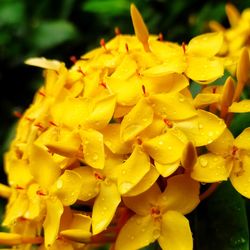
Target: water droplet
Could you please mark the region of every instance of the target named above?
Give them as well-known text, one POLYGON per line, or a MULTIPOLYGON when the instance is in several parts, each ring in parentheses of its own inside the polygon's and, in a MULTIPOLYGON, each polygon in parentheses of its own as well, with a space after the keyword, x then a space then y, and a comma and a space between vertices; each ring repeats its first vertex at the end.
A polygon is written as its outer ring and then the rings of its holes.
POLYGON ((94 154, 92 159, 94 160, 92 161, 97 161, 98 159, 98 155, 96 154, 94 154))
POLYGON ((160 230, 159 229, 155 229, 153 232, 153 236, 155 239, 159 238, 160 234, 160 230))
POLYGON ((145 232, 146 230, 147 229, 143 228, 142 227, 141 232, 145 232))
POLYGON ((133 186, 133 184, 129 182, 124 182, 120 184, 120 188, 122 193, 125 193, 129 191, 133 186))
POLYGON ((136 238, 132 235, 128 238, 130 238, 130 240, 134 240, 136 238))
POLYGON ((63 185, 63 181, 59 179, 57 182, 57 188, 60 189, 61 189, 63 185))
POLYGON ((143 118, 142 120, 143 122, 147 122, 149 120, 147 118, 143 118))
POLYGON ((85 145, 88 145, 89 143, 88 139, 87 141, 86 139, 84 142, 85 145))
POLYGON ((163 141, 159 141, 158 143, 159 145, 163 145, 165 143, 163 141))
POLYGON ((203 158, 200 158, 199 160, 200 164, 202 167, 206 167, 208 163, 207 159, 203 158))
POLYGON ((124 176, 126 174, 126 170, 122 170, 121 172, 124 176))
POLYGON ((106 211, 107 209, 106 205, 105 207, 104 205, 103 210, 106 211))
POLYGON ((210 137, 214 135, 214 132, 213 131, 209 131, 208 133, 208 137, 209 135, 210 137))
POLYGON ((87 196, 90 197, 92 196, 92 193, 88 193, 87 196))
POLYGON ((202 129, 203 128, 203 124, 200 123, 198 126, 199 129, 202 129))
POLYGON ((168 150, 172 150, 172 146, 168 146, 167 148, 168 150))
POLYGON ((184 97, 179 97, 179 102, 184 102, 185 98, 184 100, 184 97))

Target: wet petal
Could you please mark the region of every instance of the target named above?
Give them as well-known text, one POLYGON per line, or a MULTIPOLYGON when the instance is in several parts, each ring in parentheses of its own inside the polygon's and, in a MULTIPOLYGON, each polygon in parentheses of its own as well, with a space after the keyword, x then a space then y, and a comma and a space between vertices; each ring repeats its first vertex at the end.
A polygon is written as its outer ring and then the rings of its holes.
POLYGON ((172 74, 167 74, 159 76, 144 76, 143 78, 143 82, 147 91, 152 94, 166 92, 178 92, 182 90, 189 85, 188 79, 182 74, 174 73, 170 73, 172 74))
POLYGON ((185 174, 181 174, 183 175, 177 175, 168 179, 167 184, 167 186, 165 190, 160 197, 158 202, 163 209, 165 211, 170 210, 174 210, 179 212, 183 214, 186 214, 192 211, 196 208, 199 203, 199 198, 200 184, 196 181, 192 180, 189 175, 185 174))
POLYGON ((158 172, 159 172, 161 176, 166 177, 170 176, 172 174, 177 170, 180 165, 180 160, 178 160, 172 163, 165 164, 161 164, 155 161, 155 166, 158 172))
POLYGON ((63 206, 59 199, 55 197, 50 197, 50 198, 46 200, 47 211, 46 214, 45 220, 43 224, 44 230, 44 242, 46 247, 47 247, 53 244, 57 238, 59 229, 61 216, 63 213, 63 206))
POLYGON ((215 80, 222 76, 224 72, 224 68, 222 62, 218 59, 211 59, 204 57, 195 57, 191 56, 193 57, 188 57, 188 59, 187 68, 185 72, 188 77, 195 81, 200 83, 201 84, 207 84, 214 81, 215 80))
POLYGON ((73 171, 77 172, 82 178, 82 183, 79 194, 78 199, 85 201, 89 200, 95 197, 99 192, 99 188, 100 182, 95 176, 94 171, 92 168, 88 167, 78 167, 80 168, 75 168, 73 171))
POLYGON ((80 190, 82 182, 82 178, 81 177, 77 172, 70 170, 65 170, 65 171, 58 179, 55 183, 52 188, 52 193, 57 196, 64 206, 69 206, 75 203, 79 195, 80 190))
POLYGON ((250 128, 247 128, 235 139, 234 144, 237 148, 245 149, 249 151, 250 151, 250 128))
POLYGON ((193 248, 193 243, 192 234, 190 229, 189 222, 183 215, 175 211, 169 211, 163 215, 162 222, 162 227, 161 234, 158 240, 160 245, 163 250, 171 249, 172 250, 192 250, 193 248))
POLYGON ((105 160, 104 150, 103 135, 99 132, 95 130, 91 129, 84 129, 80 130, 80 135, 82 139, 83 143, 83 153, 84 161, 89 165, 94 168, 101 169, 103 169, 105 160))
POLYGON ((231 173, 230 178, 230 180, 235 189, 242 195, 248 198, 250 198, 250 156, 245 154, 246 155, 243 155, 239 161, 234 161, 234 166, 231 173))
POLYGON ((220 154, 218 155, 226 156, 228 155, 230 150, 232 147, 234 142, 234 138, 232 134, 228 128, 226 128, 222 134, 215 140, 211 143, 207 145, 208 150, 215 154, 220 154))
POLYGON ((159 226, 156 225, 151 215, 143 216, 138 215, 134 215, 134 216, 130 218, 122 228, 119 234, 115 245, 115 249, 119 250, 138 249, 148 245, 156 240, 158 235, 159 229, 160 231, 159 226))
POLYGON ((153 186, 143 193, 137 196, 131 197, 123 197, 123 201, 128 208, 132 210, 137 214, 143 216, 145 216, 150 213, 152 205, 157 204, 157 201, 161 193, 160 189, 157 184, 154 184, 153 186))
POLYGON ((121 200, 116 184, 112 182, 108 183, 102 182, 101 185, 100 192, 96 199, 93 207, 92 220, 92 227, 93 233, 94 235, 99 233, 106 229, 109 224, 111 221, 121 200))
POLYGON ((122 141, 118 135, 120 134, 120 124, 114 123, 112 124, 108 124, 102 131, 102 133, 104 137, 104 144, 110 149, 112 153, 117 154, 127 154, 131 152, 131 145, 128 143, 122 141))
POLYGON ((194 107, 187 97, 179 93, 165 93, 163 94, 159 94, 153 95, 149 97, 148 98, 149 103, 151 104, 154 110, 155 114, 163 118, 166 118, 170 120, 182 120, 196 116, 196 111, 194 107))
POLYGON ((147 174, 150 169, 150 160, 148 156, 144 151, 143 153, 141 146, 136 146, 133 152, 130 156, 122 165, 118 166, 121 169, 119 170, 120 174, 118 175, 117 182, 119 191, 121 194, 125 194, 141 181, 142 178, 147 174))
POLYGON ((50 69, 58 71, 60 69, 61 63, 60 61, 54 60, 49 60, 42 57, 40 58, 30 58, 25 61, 25 64, 33 66, 35 66, 45 69, 50 69))
POLYGON ((199 156, 191 174, 191 177, 196 180, 201 182, 210 183, 227 180, 229 176, 231 170, 232 164, 232 162, 227 160, 223 157, 219 155, 211 154, 213 153, 210 153, 199 156))
POLYGON ((143 147, 148 154, 156 161, 161 164, 169 164, 174 162, 178 160, 180 160, 185 144, 169 130, 165 133, 161 135, 155 137, 151 139, 146 141, 143 143, 143 147))
POLYGON ((198 56, 202 56, 211 57, 218 53, 220 50, 222 46, 223 42, 223 36, 222 32, 212 32, 214 33, 209 33, 200 35, 193 38, 188 44, 186 51, 187 54, 190 54, 198 56))
POLYGON ((114 95, 110 95, 103 98, 102 98, 96 103, 95 104, 92 111, 88 117, 87 121, 86 121, 89 126, 95 129, 101 129, 105 127, 110 121, 113 116, 115 108, 116 102, 116 96, 114 95))
POLYGON ((36 181, 44 188, 45 188, 49 189, 52 185, 57 180, 60 175, 61 171, 60 167, 55 163, 52 157, 48 152, 41 148, 37 146, 33 145, 31 148, 30 153, 30 163, 29 168, 31 173, 36 181))
POLYGON ((211 104, 216 103, 218 103, 220 100, 220 96, 222 95, 218 94, 214 94, 210 93, 212 94, 204 93, 201 93, 197 94, 194 100, 194 106, 197 108, 202 108, 206 107, 211 104))
POLYGON ((126 115, 125 115, 121 124, 121 129, 120 133, 121 137, 124 141, 128 141, 135 138, 135 136, 139 134, 141 132, 152 123, 153 119, 153 110, 151 106, 147 103, 145 99, 141 99, 131 111, 126 115))
POLYGON ((209 112, 202 110, 197 110, 197 116, 184 121, 179 121, 175 123, 176 127, 183 131, 189 139, 193 142, 196 147, 206 145, 212 142, 220 136, 223 132, 226 127, 226 126, 223 120, 219 118, 215 115, 209 112))
POLYGON ((110 89, 112 93, 116 94, 117 99, 117 103, 124 106, 131 106, 136 104, 142 96, 143 92, 142 91, 142 85, 138 78, 137 77, 133 77, 127 80, 122 80, 110 77, 106 79, 106 83, 109 90, 110 89))
POLYGON ((250 100, 244 100, 237 102, 233 102, 231 106, 229 108, 229 112, 236 113, 241 113, 250 112, 250 100))
POLYGON ((137 185, 136 185, 128 192, 123 196, 135 196, 140 194, 146 191, 147 190, 155 183, 159 176, 159 174, 155 168, 156 167, 151 166, 150 170, 149 170, 146 174, 137 185))

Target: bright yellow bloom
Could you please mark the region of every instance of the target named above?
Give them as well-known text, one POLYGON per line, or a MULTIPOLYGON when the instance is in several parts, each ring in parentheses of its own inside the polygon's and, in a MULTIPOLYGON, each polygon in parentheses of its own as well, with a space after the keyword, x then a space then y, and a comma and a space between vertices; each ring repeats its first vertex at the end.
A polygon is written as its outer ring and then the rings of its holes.
POLYGON ((199 204, 199 185, 197 182, 193 181, 186 175, 179 175, 169 179, 167 187, 163 193, 162 193, 157 185, 155 185, 143 194, 135 197, 124 198, 125 205, 136 213, 136 214, 131 217, 122 228, 118 236, 115 246, 117 250, 134 249, 138 249, 158 240, 159 243, 162 249, 169 249, 178 250, 182 249, 191 250, 193 246, 192 239, 192 235, 189 226, 189 222, 183 215, 192 211, 199 204))
POLYGON ((235 189, 245 197, 250 198, 249 179, 249 171, 250 164, 249 166, 250 134, 250 129, 246 128, 235 140, 230 132, 227 128, 224 132, 220 137, 210 144, 206 146, 210 152, 206 154, 199 156, 196 165, 195 165, 191 174, 192 178, 198 181, 210 183, 215 182, 226 180, 229 177, 235 189))

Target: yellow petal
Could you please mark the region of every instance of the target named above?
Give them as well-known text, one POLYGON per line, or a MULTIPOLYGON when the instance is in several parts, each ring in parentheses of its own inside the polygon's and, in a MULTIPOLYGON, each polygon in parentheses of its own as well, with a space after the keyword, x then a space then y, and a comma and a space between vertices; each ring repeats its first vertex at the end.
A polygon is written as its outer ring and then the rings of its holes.
POLYGON ((65 171, 57 180, 52 188, 53 192, 53 194, 57 196, 64 206, 69 206, 75 203, 78 198, 82 182, 82 178, 81 177, 77 172, 70 170, 65 170, 65 171))
POLYGON ((222 32, 215 32, 213 33, 209 33, 200 35, 193 38, 189 43, 187 47, 186 52, 188 54, 192 54, 198 56, 212 57, 213 56, 219 52, 222 46, 223 42, 223 36, 222 32))
POLYGON ((121 80, 116 78, 110 77, 106 78, 106 82, 108 89, 110 89, 112 93, 116 94, 117 102, 119 104, 125 106, 131 106, 136 104, 142 96, 143 92, 142 91, 142 84, 138 77, 135 76, 130 78, 126 80, 121 80))
POLYGON ((233 102, 231 106, 230 106, 228 110, 230 111, 228 112, 237 113, 241 113, 250 112, 250 100, 243 100, 239 102, 233 102))
POLYGON ((222 63, 219 59, 215 59, 215 58, 211 59, 204 57, 197 57, 191 56, 193 57, 188 57, 188 59, 187 68, 185 72, 187 76, 196 82, 198 82, 201 84, 207 84, 214 81, 223 75, 224 71, 224 68, 222 63))
POLYGON ((106 229, 107 227, 110 223, 112 219, 121 200, 116 184, 112 182, 107 183, 103 182, 101 184, 100 192, 96 199, 93 207, 92 220, 92 230, 94 235, 99 233, 106 229))
POLYGON ((232 26, 230 27, 233 27, 237 26, 240 20, 240 14, 236 7, 232 4, 231 3, 227 3, 226 6, 226 13, 229 20, 230 25, 232 26))
POLYGON ((192 250, 193 248, 193 243, 192 234, 190 229, 189 222, 183 215, 175 211, 169 211, 163 215, 162 222, 162 227, 161 234, 158 240, 159 243, 162 249, 165 250, 169 249, 174 250, 192 250))
POLYGON ((235 189, 242 195, 248 198, 250 198, 250 187, 249 183, 250 179, 250 156, 246 154, 245 154, 243 155, 242 155, 240 160, 236 161, 236 159, 234 162, 234 166, 231 173, 230 178, 230 180, 235 189))
POLYGON ((199 156, 191 174, 191 177, 196 180, 201 182, 210 183, 227 180, 229 176, 231 169, 232 165, 232 161, 228 160, 227 160, 221 156, 210 153, 199 156))
POLYGON ((0 232, 0 244, 7 245, 17 245, 22 243, 22 236, 19 234, 3 232, 0 232))
POLYGON ((151 106, 149 105, 145 99, 141 99, 132 109, 127 115, 125 115, 121 124, 121 129, 120 134, 121 138, 125 141, 128 141, 133 139, 141 132, 152 123, 153 119, 153 110, 151 106))
POLYGON ((135 61, 132 59, 130 55, 125 55, 121 62, 117 67, 114 72, 111 76, 111 78, 115 78, 117 80, 126 80, 134 74, 135 74, 137 69, 137 65, 135 61))
POLYGON ((0 196, 4 198, 9 198, 11 194, 11 192, 12 192, 10 187, 5 185, 1 183, 0 184, 0 196))
POLYGON ((80 130, 80 135, 82 139, 83 143, 83 153, 84 161, 93 168, 102 169, 104 168, 104 164, 105 160, 104 150, 103 135, 99 132, 95 130, 91 129, 84 129, 84 128, 80 130))
POLYGON ((148 156, 144 151, 143 153, 141 146, 136 146, 134 150, 130 156, 122 165, 118 166, 120 175, 119 173, 117 180, 118 187, 119 191, 121 194, 125 194, 131 190, 135 185, 137 185, 148 172, 150 169, 150 160, 148 156))
POLYGON ((234 144, 236 147, 241 149, 245 149, 249 151, 250 149, 250 128, 247 128, 235 139, 234 144))
POLYGON ((151 166, 150 170, 148 171, 138 184, 134 186, 131 190, 124 195, 125 196, 135 196, 140 194, 146 191, 147 190, 155 183, 159 176, 159 174, 155 168, 156 167, 151 166))
POLYGON ((90 113, 91 108, 92 104, 89 99, 85 98, 86 99, 80 98, 67 98, 65 101, 56 103, 56 104, 51 107, 52 120, 58 124, 62 124, 69 128, 77 128, 77 127, 85 122, 90 113))
POLYGON ((102 133, 104 137, 104 144, 110 149, 112 153, 117 154, 127 154, 131 152, 131 145, 128 143, 122 141, 118 135, 120 134, 120 124, 116 123, 112 123, 114 124, 108 124, 102 131, 102 133))
POLYGON ((166 74, 159 76, 144 76, 143 78, 143 82, 147 91, 151 94, 165 92, 178 92, 180 91, 189 85, 188 79, 182 74, 174 73, 170 73, 172 74, 166 74))
POLYGON ((136 36, 138 39, 143 45, 146 52, 150 51, 148 43, 149 35, 148 30, 145 24, 141 15, 137 9, 134 4, 131 4, 130 8, 130 12, 136 36))
POLYGON ((172 174, 177 170, 180 165, 180 160, 178 160, 172 163, 165 164, 161 164, 156 161, 154 162, 156 163, 154 163, 157 170, 160 174, 161 176, 166 177, 170 176, 172 174))
POLYGON ((59 135, 60 133, 60 138, 57 142, 56 139, 54 142, 52 138, 45 144, 46 146, 50 151, 51 152, 64 156, 69 157, 76 157, 79 151, 81 142, 79 134, 75 131, 69 131, 71 132, 61 129, 60 130, 59 135))
POLYGON ((123 197, 123 201, 128 208, 132 210, 137 214, 143 216, 145 216, 149 214, 153 205, 157 204, 157 201, 161 193, 160 189, 157 184, 155 184, 148 189, 148 190, 143 193, 138 195, 139 196, 127 197, 123 197))
POLYGON ((40 58, 30 58, 25 61, 25 64, 33 66, 35 66, 45 69, 51 69, 57 71, 60 69, 61 64, 62 63, 56 60, 49 60, 42 57, 40 58))
POLYGON ((160 229, 160 226, 155 223, 153 219, 150 215, 144 216, 134 215, 134 216, 130 218, 122 228, 119 234, 115 245, 115 249, 119 250, 138 249, 146 246, 153 242, 158 238, 160 229))
POLYGON ((61 216, 63 213, 63 206, 59 199, 55 197, 50 197, 50 198, 46 200, 46 204, 47 210, 45 220, 43 224, 44 230, 44 243, 46 247, 47 247, 53 244, 55 241, 58 235, 59 228, 61 216))
POLYGON ((149 97, 148 100, 149 102, 152 106, 154 110, 155 114, 163 118, 166 118, 170 120, 183 120, 189 118, 190 118, 196 115, 196 111, 194 107, 187 97, 179 93, 165 93, 163 94, 157 94, 149 97))
POLYGON ((78 167, 80 168, 75 168, 73 171, 77 172, 82 178, 82 183, 79 194, 78 199, 85 201, 89 200, 93 198, 99 193, 99 189, 100 181, 96 178, 94 174, 95 174, 93 169, 89 167, 78 167))
POLYGON ((212 142, 220 136, 223 132, 226 127, 226 126, 223 120, 219 118, 215 115, 209 112, 202 110, 197 110, 197 116, 194 117, 184 121, 179 121, 175 123, 176 127, 183 131, 189 139, 193 142, 196 147, 206 145, 212 142))
POLYGON ((75 242, 84 243, 88 243, 90 239, 91 235, 91 233, 87 231, 85 231, 81 229, 68 229, 60 232, 60 235, 67 239, 75 242))
POLYGON ((194 106, 197 108, 202 108, 206 107, 211 104, 216 103, 218 103, 220 99, 221 95, 219 94, 210 94, 204 93, 200 93, 198 94, 197 94, 194 100, 194 106))
POLYGON ((224 85, 223 84, 223 88, 221 96, 221 116, 222 118, 225 117, 228 111, 228 107, 232 104, 234 92, 234 83, 233 79, 229 76, 226 81, 224 85))
POLYGON ((224 156, 228 156, 229 152, 232 147, 234 142, 234 138, 232 134, 228 128, 226 128, 222 134, 215 140, 211 143, 207 145, 208 150, 215 154, 218 154, 224 156))
POLYGON ((168 179, 167 184, 167 186, 165 190, 161 195, 158 201, 158 203, 162 207, 163 211, 172 210, 178 211, 179 212, 183 214, 185 214, 189 213, 195 209, 199 203, 199 196, 200 184, 196 181, 192 180, 189 175, 185 174, 181 174, 183 175, 177 175, 168 179))
POLYGON ((143 143, 143 147, 148 154, 156 161, 161 164, 169 164, 174 162, 178 160, 180 160, 185 144, 169 130, 169 131, 163 134, 146 141, 143 143))
POLYGON ((49 189, 52 185, 57 180, 60 175, 61 171, 60 167, 55 163, 52 157, 48 152, 37 146, 33 145, 31 148, 30 153, 30 163, 29 168, 31 173, 36 181, 44 188, 45 188, 49 189))
POLYGON ((96 103, 95 104, 92 111, 89 116, 87 120, 87 124, 94 129, 101 129, 105 127, 110 121, 113 116, 114 110, 115 110, 116 100, 116 96, 114 95, 110 95, 103 98, 102 98, 96 103))

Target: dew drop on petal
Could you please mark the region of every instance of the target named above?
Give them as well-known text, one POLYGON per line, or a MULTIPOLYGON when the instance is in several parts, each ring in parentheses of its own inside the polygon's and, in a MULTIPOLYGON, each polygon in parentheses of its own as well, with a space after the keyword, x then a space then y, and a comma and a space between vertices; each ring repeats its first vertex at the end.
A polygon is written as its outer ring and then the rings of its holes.
POLYGON ((155 239, 159 238, 160 234, 160 230, 158 229, 156 229, 153 231, 153 235, 154 239, 155 239))
POLYGON ((206 159, 202 158, 199 159, 200 164, 202 167, 206 167, 208 165, 208 161, 206 159))
POLYGON ((60 189, 61 189, 63 185, 63 181, 59 179, 57 182, 57 188, 60 189))

